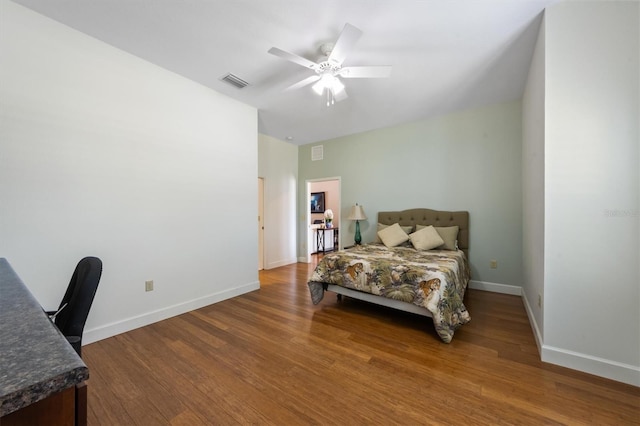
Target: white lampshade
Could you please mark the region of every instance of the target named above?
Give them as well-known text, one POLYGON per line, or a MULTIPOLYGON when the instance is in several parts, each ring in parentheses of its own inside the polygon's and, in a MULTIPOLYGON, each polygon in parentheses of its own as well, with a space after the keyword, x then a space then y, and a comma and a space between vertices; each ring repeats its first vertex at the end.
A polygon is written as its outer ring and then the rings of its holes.
POLYGON ((334 95, 339 93, 344 90, 344 86, 340 80, 336 77, 328 73, 324 73, 321 77, 312 87, 315 93, 319 95, 323 94, 325 89, 331 90, 334 95))
POLYGON ((356 205, 352 207, 347 218, 349 220, 366 220, 367 218, 361 205, 356 204, 356 205))
POLYGON ((321 79, 311 87, 316 94, 321 95, 324 93, 325 85, 322 79, 321 79))

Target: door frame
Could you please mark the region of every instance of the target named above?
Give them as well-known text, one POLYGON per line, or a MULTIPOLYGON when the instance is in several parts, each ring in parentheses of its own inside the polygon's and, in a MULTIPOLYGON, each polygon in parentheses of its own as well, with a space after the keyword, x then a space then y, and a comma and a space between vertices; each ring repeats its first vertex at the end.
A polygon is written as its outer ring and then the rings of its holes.
MULTIPOLYGON (((338 201, 337 203, 338 207, 334 213, 334 217, 337 215, 339 226, 342 227, 342 222, 340 213, 341 211, 341 202, 342 198, 341 187, 341 179, 340 175, 335 177, 330 177, 311 179, 305 180, 305 216, 304 214, 305 219, 304 234, 306 251, 305 255, 306 263, 311 263, 311 248, 309 244, 310 239, 309 234, 311 227, 311 214, 310 210, 311 198, 311 192, 310 188, 312 183, 323 182, 336 181, 338 188, 338 201)), ((342 249, 341 235, 338 240, 338 250, 342 249)))
POLYGON ((258 270, 263 270, 265 262, 265 249, 264 234, 265 236, 264 227, 264 192, 264 178, 258 176, 258 270))

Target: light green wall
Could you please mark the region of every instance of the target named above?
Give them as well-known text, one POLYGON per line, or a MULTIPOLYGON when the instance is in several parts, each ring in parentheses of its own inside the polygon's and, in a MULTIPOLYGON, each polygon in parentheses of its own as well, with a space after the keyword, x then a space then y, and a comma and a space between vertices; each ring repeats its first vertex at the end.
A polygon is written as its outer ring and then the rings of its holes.
MULTIPOLYGON (((346 217, 350 207, 357 202, 363 206, 369 219, 360 223, 364 243, 374 239, 378 211, 400 210, 421 207, 443 210, 466 210, 470 212, 470 257, 473 279, 477 281, 521 286, 522 244, 521 173, 521 102, 514 101, 316 143, 299 147, 299 160, 298 209, 304 212, 306 197, 304 192, 305 180, 339 176, 342 180, 342 216, 346 217), (311 161, 311 147, 323 144, 325 158, 321 161, 311 161), (498 269, 489 269, 490 259, 498 260, 498 269)), ((353 242, 354 224, 342 223, 341 239, 344 246, 353 242)), ((306 225, 299 217, 299 237, 306 225)), ((300 240, 299 247, 307 243, 300 240)))

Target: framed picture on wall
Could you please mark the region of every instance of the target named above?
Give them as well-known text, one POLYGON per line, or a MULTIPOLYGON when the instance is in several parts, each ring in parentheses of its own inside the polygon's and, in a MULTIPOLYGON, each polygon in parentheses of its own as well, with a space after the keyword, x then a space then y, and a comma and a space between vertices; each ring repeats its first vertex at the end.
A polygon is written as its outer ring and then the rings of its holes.
POLYGON ((325 192, 312 192, 311 195, 311 199, 310 203, 311 207, 311 213, 323 213, 325 210, 325 192))

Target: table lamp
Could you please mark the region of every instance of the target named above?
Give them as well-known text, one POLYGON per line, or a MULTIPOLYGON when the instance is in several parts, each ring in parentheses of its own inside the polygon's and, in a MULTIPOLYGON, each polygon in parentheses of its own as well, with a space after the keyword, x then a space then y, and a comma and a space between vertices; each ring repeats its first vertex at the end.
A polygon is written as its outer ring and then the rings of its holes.
POLYGON ((356 222, 355 236, 354 239, 356 245, 360 245, 362 240, 359 224, 359 220, 366 220, 367 218, 362 207, 356 203, 356 205, 352 207, 347 218, 349 220, 355 220, 356 222))

